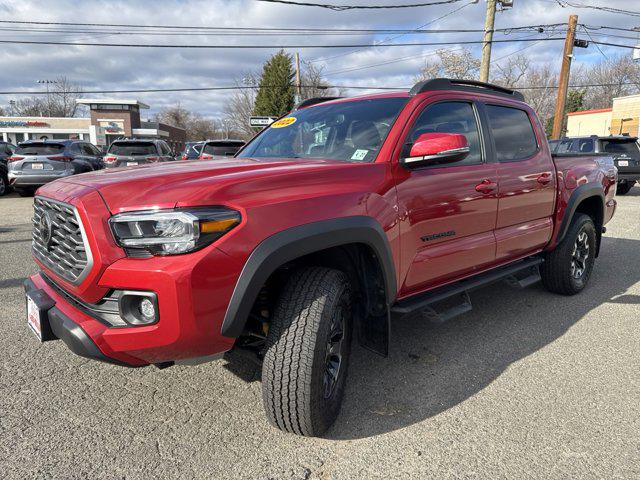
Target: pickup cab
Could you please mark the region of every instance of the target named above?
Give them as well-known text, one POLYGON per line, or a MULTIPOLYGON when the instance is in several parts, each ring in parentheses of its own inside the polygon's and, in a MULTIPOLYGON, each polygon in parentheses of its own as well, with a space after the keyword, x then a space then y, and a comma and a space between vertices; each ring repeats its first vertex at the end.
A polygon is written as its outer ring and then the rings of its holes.
POLYGON ((263 400, 268 420, 280 429, 302 435, 322 435, 338 416, 345 389, 352 338, 374 353, 389 354, 391 319, 410 313, 416 321, 443 322, 471 309, 469 291, 501 280, 520 288, 541 279, 550 292, 569 296, 581 292, 590 280, 605 228, 615 211, 616 170, 610 156, 552 155, 540 121, 518 92, 479 82, 435 79, 418 83, 410 91, 307 101, 257 135, 232 159, 195 162, 177 162, 97 172, 62 179, 39 188, 34 202, 33 256, 41 271, 25 281, 28 324, 41 341, 60 339, 77 355, 129 367, 209 361, 232 349, 250 354, 261 363, 263 400))

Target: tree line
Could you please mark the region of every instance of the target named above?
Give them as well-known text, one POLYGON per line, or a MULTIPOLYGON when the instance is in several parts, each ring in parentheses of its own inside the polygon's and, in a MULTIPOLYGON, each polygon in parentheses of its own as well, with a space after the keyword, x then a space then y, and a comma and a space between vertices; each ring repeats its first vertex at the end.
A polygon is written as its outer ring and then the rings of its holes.
MULTIPOLYGON (((281 50, 267 60, 260 71, 249 71, 233 81, 240 88, 229 95, 220 118, 209 118, 187 109, 179 103, 161 109, 155 116, 154 120, 185 129, 189 140, 194 141, 219 138, 251 138, 257 131, 249 125, 249 116, 282 116, 293 108, 296 100, 300 101, 314 97, 339 96, 344 92, 330 87, 320 68, 309 62, 301 62, 300 95, 296 95, 294 60, 292 55, 281 50)), ((609 56, 594 65, 573 65, 570 84, 594 86, 570 88, 566 112, 612 107, 612 98, 640 93, 640 67, 629 55, 609 56)), ((533 64, 525 54, 511 55, 506 61, 494 63, 491 74, 492 83, 514 89, 521 88, 526 100, 536 111, 550 133, 554 113, 558 80, 557 70, 549 64, 533 64)), ((28 97, 11 103, 6 109, 0 108, 0 115, 56 117, 71 117, 84 114, 75 101, 83 96, 83 86, 59 76, 51 85, 49 95, 28 97)), ((439 77, 479 79, 480 61, 467 48, 437 51, 432 60, 427 60, 415 77, 415 81, 439 77)))

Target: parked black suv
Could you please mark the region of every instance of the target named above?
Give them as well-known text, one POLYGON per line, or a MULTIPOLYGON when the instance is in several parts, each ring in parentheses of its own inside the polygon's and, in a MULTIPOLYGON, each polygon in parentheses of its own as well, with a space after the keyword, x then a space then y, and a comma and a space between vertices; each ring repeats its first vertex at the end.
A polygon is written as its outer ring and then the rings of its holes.
POLYGON ((622 195, 626 195, 640 178, 640 147, 638 144, 638 137, 624 136, 597 136, 576 137, 569 137, 558 140, 550 141, 549 143, 553 153, 606 153, 611 155, 614 159, 615 164, 618 169, 618 177, 617 194, 622 195))
POLYGON ((160 162, 171 161, 175 160, 172 150, 166 142, 162 140, 150 139, 123 139, 114 141, 110 146, 104 158, 106 168, 124 167, 128 167, 160 162))
POLYGON ((9 184, 22 196, 32 195, 37 187, 56 179, 80 173, 89 172, 103 168, 102 155, 99 149, 90 143, 77 140, 34 140, 20 143, 8 161, 8 176, 9 184))
POLYGON ((4 195, 10 191, 10 188, 8 178, 8 158, 12 156, 16 148, 13 144, 4 141, 0 141, 0 196, 4 195))

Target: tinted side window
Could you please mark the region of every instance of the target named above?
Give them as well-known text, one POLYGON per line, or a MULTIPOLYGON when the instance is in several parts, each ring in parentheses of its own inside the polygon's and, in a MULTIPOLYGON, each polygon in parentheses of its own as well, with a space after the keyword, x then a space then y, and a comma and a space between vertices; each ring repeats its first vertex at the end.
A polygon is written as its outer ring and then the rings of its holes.
MULTIPOLYGON (((443 102, 426 107, 421 113, 412 127, 407 141, 410 145, 417 140, 419 136, 425 133, 456 133, 465 135, 469 144, 470 152, 463 160, 453 163, 447 163, 446 166, 455 166, 481 163, 482 157, 479 130, 473 107, 470 103, 462 102, 443 102)), ((402 154, 408 156, 408 150, 402 154)))
POLYGON ((489 119, 490 128, 493 134, 498 161, 508 161, 521 160, 529 157, 536 153, 538 147, 536 137, 529 118, 526 112, 515 108, 491 105, 487 105, 486 109, 489 119))

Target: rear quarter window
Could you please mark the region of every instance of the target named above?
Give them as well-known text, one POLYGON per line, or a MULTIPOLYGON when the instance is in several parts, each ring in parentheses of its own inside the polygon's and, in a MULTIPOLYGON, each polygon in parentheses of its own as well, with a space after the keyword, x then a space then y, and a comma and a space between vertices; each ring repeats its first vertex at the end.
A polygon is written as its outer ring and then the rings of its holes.
POLYGON ((493 105, 486 105, 486 109, 489 120, 489 125, 493 135, 497 157, 498 161, 504 162, 522 160, 532 156, 537 152, 538 148, 537 140, 529 117, 526 111, 515 108, 493 105))

